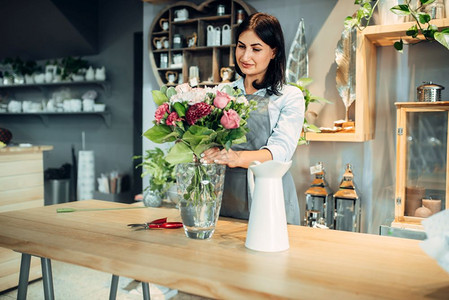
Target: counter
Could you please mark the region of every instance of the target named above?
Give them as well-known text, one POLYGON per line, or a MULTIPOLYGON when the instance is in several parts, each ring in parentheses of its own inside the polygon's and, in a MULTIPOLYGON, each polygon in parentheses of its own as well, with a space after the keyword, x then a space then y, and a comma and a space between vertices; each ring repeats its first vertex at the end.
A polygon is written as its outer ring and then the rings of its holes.
MULTIPOLYGON (((5 147, 0 149, 0 212, 10 211, 28 208, 32 208, 44 206, 44 198, 43 151, 49 151, 54 148, 51 146, 39 146, 23 147, 13 146, 11 147, 5 147)), ((8 249, 0 248, 0 291, 17 286, 20 263, 20 255, 8 249)), ((32 267, 30 271, 30 279, 32 280, 41 277, 40 264, 39 260, 36 259, 32 261, 32 267)))

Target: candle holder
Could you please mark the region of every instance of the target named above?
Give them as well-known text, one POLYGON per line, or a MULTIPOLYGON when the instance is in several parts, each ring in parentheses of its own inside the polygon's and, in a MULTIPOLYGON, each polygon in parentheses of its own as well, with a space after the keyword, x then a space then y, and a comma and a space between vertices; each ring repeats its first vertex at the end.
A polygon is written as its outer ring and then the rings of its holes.
POLYGON ((311 173, 315 175, 315 177, 309 189, 305 192, 306 198, 306 207, 304 219, 304 223, 306 226, 313 227, 327 228, 332 229, 334 226, 334 210, 333 193, 326 182, 324 168, 322 162, 318 162, 314 167, 311 167, 311 173))
POLYGON ((352 171, 352 167, 350 164, 346 164, 346 169, 339 187, 339 191, 334 194, 336 213, 335 214, 335 223, 334 225, 336 230, 350 231, 355 232, 360 232, 361 208, 361 200, 358 193, 354 183, 354 176, 352 171))

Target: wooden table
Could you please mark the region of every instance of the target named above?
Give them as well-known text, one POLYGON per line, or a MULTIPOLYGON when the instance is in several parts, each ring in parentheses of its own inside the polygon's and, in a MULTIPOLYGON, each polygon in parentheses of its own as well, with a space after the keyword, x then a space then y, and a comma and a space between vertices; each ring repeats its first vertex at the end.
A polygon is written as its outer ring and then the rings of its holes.
POLYGON ((128 223, 143 222, 162 217, 168 217, 170 222, 179 220, 178 210, 161 208, 147 208, 123 210, 93 211, 82 211, 63 214, 56 214, 55 209, 59 207, 93 208, 126 207, 129 205, 93 200, 8 212, 0 214, 0 246, 21 252, 57 260, 139 280, 158 284, 190 293, 213 298, 230 299, 273 298, 317 299, 417 299, 421 298, 438 299, 449 299, 449 275, 419 248, 419 241, 365 234, 316 229, 298 226, 289 226, 290 250, 278 253, 266 253, 249 250, 244 245, 247 226, 246 222, 227 219, 219 220, 215 234, 210 240, 195 240, 185 237, 183 229, 134 231, 127 227, 128 223))

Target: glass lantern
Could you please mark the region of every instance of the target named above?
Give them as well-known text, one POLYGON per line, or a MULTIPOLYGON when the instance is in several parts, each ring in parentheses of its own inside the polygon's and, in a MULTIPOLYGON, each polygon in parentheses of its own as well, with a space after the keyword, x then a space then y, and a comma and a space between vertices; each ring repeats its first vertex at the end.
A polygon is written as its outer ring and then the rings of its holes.
POLYGON ((317 165, 311 168, 311 173, 315 175, 315 178, 309 188, 305 193, 306 197, 306 207, 304 221, 304 225, 311 227, 329 228, 332 229, 334 221, 333 216, 334 215, 333 194, 325 179, 325 174, 323 165, 320 161, 317 165))
POLYGON ((346 169, 339 187, 339 190, 334 194, 335 206, 336 209, 335 214, 335 223, 334 225, 336 230, 339 230, 355 232, 360 232, 361 206, 361 200, 358 193, 354 183, 354 178, 351 165, 347 163, 346 169))

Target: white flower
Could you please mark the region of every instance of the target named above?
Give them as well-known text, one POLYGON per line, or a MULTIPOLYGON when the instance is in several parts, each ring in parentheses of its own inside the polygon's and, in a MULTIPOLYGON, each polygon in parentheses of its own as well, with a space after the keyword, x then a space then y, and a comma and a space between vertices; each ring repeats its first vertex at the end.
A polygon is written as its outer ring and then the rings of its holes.
POLYGON ((206 94, 207 96, 208 91, 207 89, 199 88, 194 88, 189 91, 185 92, 182 92, 172 96, 170 99, 170 103, 173 104, 177 102, 188 102, 189 105, 191 105, 202 102, 206 99, 206 94))
POLYGON ((236 99, 237 104, 238 103, 245 103, 243 104, 248 105, 248 101, 246 97, 242 95, 240 96, 236 99))
POLYGON ((190 87, 189 83, 184 83, 180 85, 177 85, 175 88, 175 89, 177 93, 178 94, 188 92, 192 90, 191 85, 190 87))

